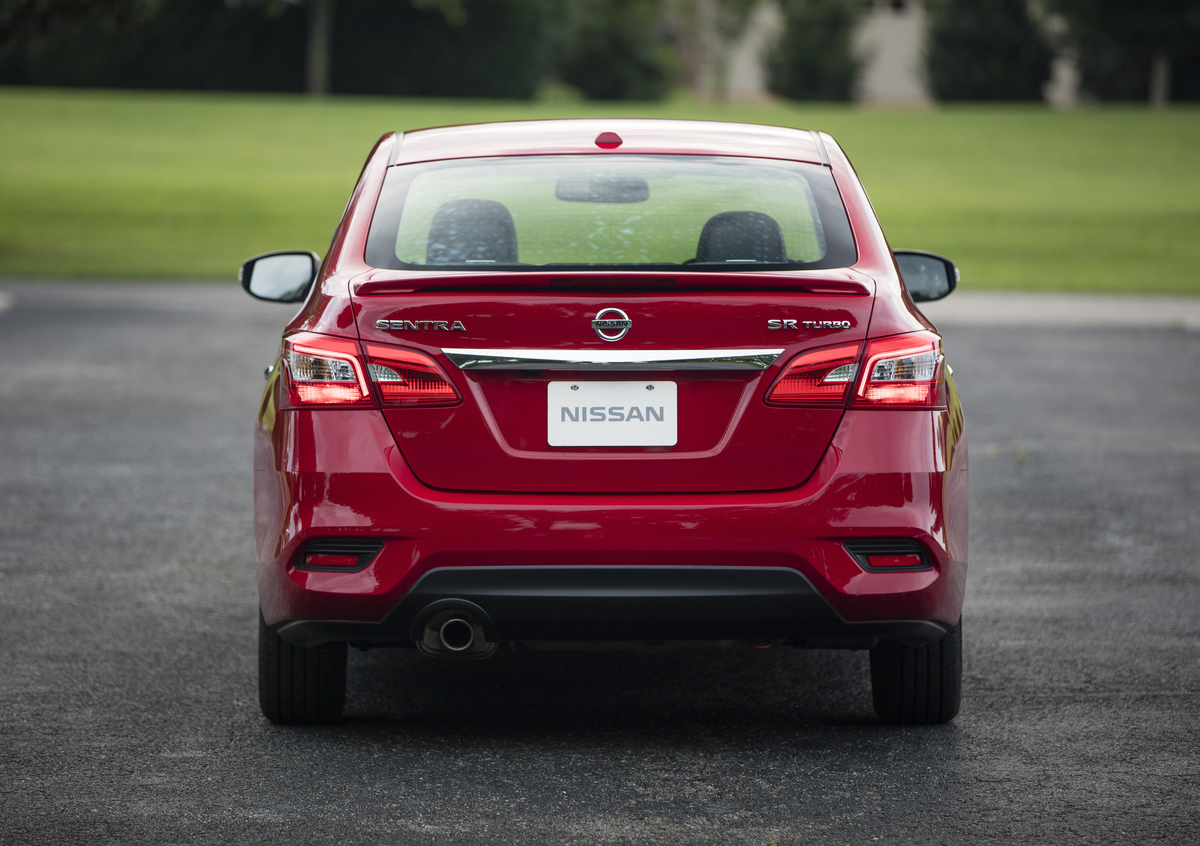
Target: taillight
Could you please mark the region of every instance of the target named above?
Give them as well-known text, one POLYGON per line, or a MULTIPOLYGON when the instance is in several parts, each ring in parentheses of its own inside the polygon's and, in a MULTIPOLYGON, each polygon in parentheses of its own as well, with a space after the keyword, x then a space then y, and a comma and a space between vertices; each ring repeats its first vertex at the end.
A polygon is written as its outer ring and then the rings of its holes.
POLYGON ((895 407, 933 407, 945 403, 942 379, 942 358, 939 336, 924 331, 870 340, 866 351, 864 372, 853 404, 857 406, 895 407))
POLYGON ((292 406, 374 406, 373 400, 359 360, 357 342, 308 333, 298 333, 284 338, 288 396, 292 406))
POLYGON ((799 355, 789 364, 768 395, 767 402, 788 405, 819 406, 842 406, 857 373, 860 344, 848 344, 808 351, 799 355))
POLYGON ((378 387, 383 406, 422 407, 455 405, 462 401, 454 386, 434 361, 424 354, 410 350, 366 344, 368 364, 372 379, 378 387))

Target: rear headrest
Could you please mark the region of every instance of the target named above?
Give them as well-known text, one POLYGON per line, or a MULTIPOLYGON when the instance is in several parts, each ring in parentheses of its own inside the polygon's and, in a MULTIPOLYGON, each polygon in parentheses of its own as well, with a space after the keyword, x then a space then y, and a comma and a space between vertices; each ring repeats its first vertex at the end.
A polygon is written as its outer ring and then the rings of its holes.
POLYGON ((716 214, 706 222, 698 241, 696 262, 724 262, 730 260, 753 260, 758 262, 785 263, 787 259, 781 228, 774 218, 763 213, 748 211, 733 211, 716 214))
POLYGON ((503 204, 491 200, 473 199, 459 199, 443 203, 434 214, 430 228, 426 260, 426 264, 461 264, 472 260, 511 264, 518 262, 518 254, 515 228, 511 214, 503 204))

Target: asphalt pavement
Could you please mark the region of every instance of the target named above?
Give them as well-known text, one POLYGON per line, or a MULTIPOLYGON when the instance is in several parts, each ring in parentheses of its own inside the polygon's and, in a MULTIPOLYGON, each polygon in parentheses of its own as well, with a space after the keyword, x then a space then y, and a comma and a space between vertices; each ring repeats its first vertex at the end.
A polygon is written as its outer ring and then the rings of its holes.
POLYGON ((351 653, 346 717, 327 728, 280 728, 267 723, 257 708, 250 456, 251 423, 288 308, 251 301, 235 285, 0 283, 0 844, 65 843, 673 844, 1200 843, 1200 332, 1196 300, 957 294, 927 310, 941 326, 967 413, 971 450, 972 536, 966 609, 964 702, 953 724, 926 728, 882 727, 872 715, 865 653, 776 650, 657 655, 508 653, 471 665, 440 662, 398 649, 351 653))

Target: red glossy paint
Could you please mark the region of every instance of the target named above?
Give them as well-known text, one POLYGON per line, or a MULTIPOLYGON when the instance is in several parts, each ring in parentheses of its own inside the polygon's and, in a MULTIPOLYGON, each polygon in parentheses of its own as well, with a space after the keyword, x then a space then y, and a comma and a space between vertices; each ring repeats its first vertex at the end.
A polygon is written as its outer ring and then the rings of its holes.
MULTIPOLYGON (((866 403, 866 360, 847 391, 833 402, 767 398, 789 364, 833 348, 887 352, 895 336, 941 341, 908 296, 872 207, 847 157, 831 136, 778 127, 643 120, 577 120, 451 127, 384 136, 367 159, 310 297, 284 332, 330 336, 351 344, 365 367, 367 350, 380 345, 429 357, 462 399, 448 407, 380 407, 378 395, 365 407, 297 407, 289 401, 286 367, 277 367, 264 396, 255 436, 255 517, 260 598, 266 622, 383 620, 423 575, 436 568, 511 565, 783 567, 801 572, 846 622, 931 621, 948 628, 959 620, 966 578, 968 464, 964 420, 952 378, 940 365, 923 407, 866 403), (370 220, 389 164, 497 155, 595 154, 601 132, 616 133, 624 142, 607 153, 727 155, 828 163, 845 205, 859 254, 855 266, 834 271, 673 273, 674 289, 575 291, 551 284, 561 274, 374 270, 363 259, 370 220), (683 425, 674 448, 553 448, 546 443, 545 384, 552 379, 613 379, 613 374, 458 370, 442 350, 458 347, 512 349, 782 349, 779 359, 765 371, 620 373, 615 377, 677 381, 683 425), (313 538, 383 538, 383 551, 359 572, 305 572, 293 566, 304 541, 313 538), (925 546, 933 569, 867 573, 842 545, 855 538, 908 538, 925 546), (599 341, 589 322, 605 306, 628 311, 635 328, 617 345, 599 341), (462 322, 462 330, 380 330, 380 320, 462 322), (802 329, 802 321, 847 321, 851 328, 835 332, 802 329), (797 319, 800 330, 769 331, 768 320, 797 319)), ((577 279, 646 281, 665 274, 579 272, 577 279)))
POLYGON ((967 563, 947 550, 947 534, 966 530, 945 525, 944 491, 961 468, 938 472, 939 431, 949 411, 849 411, 814 475, 795 490, 751 494, 623 495, 488 494, 439 491, 422 484, 405 461, 390 430, 378 414, 325 410, 280 412, 272 430, 261 424, 256 433, 256 455, 271 455, 272 466, 255 467, 260 527, 276 527, 270 538, 260 535, 259 588, 268 624, 308 619, 381 620, 421 575, 436 567, 569 562, 584 566, 619 560, 624 565, 790 566, 802 572, 846 620, 852 621, 929 619, 956 623, 961 608, 967 563), (389 539, 382 553, 363 572, 340 574, 296 571, 291 565, 304 539, 362 534, 389 539), (908 536, 922 541, 935 559, 933 571, 868 574, 841 546, 846 538, 908 536))
POLYGON ((360 334, 368 342, 404 343, 437 359, 469 402, 454 414, 387 410, 387 418, 414 473, 428 485, 445 489, 506 491, 625 492, 760 490, 797 486, 812 473, 837 425, 842 407, 779 410, 762 402, 768 387, 794 353, 830 339, 828 330, 804 330, 803 320, 848 322, 853 328, 836 333, 839 341, 864 338, 873 300, 859 293, 836 295, 684 291, 672 295, 619 293, 609 296, 562 293, 482 294, 417 293, 358 297, 360 334), (458 371, 442 354, 443 347, 567 349, 604 352, 614 347, 598 338, 589 320, 604 307, 622 308, 634 321, 634 327, 618 346, 626 350, 688 349, 699 345, 718 349, 760 346, 785 350, 776 365, 761 372, 678 371, 609 374, 581 373, 569 377, 578 380, 664 379, 680 384, 680 419, 687 422, 675 447, 551 449, 546 441, 545 410, 546 382, 567 377, 555 370, 524 377, 512 372, 458 371), (407 321, 417 329, 381 331, 375 327, 378 320, 407 321), (800 329, 768 330, 771 318, 794 318, 800 329), (463 331, 437 330, 436 322, 461 321, 463 331), (594 473, 597 461, 604 463, 603 475, 594 473))

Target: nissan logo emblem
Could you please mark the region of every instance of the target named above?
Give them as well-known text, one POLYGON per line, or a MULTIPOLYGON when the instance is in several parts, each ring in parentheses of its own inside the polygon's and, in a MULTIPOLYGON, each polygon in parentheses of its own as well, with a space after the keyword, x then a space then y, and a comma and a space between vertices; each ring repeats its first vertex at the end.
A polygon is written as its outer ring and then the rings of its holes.
POLYGON ((601 310, 591 322, 592 327, 601 339, 610 342, 618 341, 625 337, 632 325, 632 321, 622 309, 609 307, 601 310))

